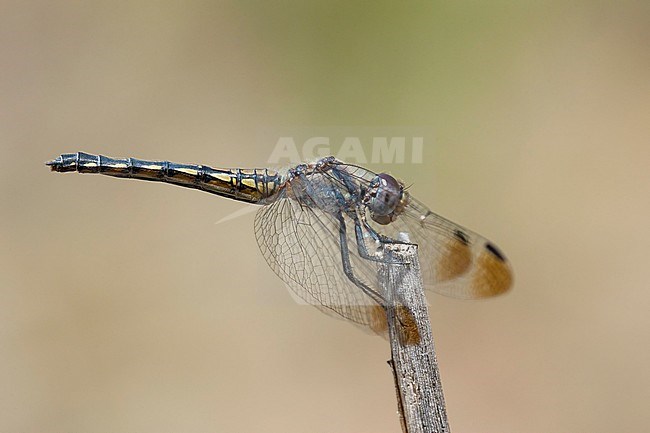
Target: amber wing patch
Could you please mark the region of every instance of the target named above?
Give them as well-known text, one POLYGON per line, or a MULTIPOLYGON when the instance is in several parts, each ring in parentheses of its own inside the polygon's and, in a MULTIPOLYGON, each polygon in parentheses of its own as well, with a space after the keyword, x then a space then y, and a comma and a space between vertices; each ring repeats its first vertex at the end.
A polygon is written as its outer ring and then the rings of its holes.
POLYGON ((466 272, 470 266, 472 261, 472 252, 470 246, 461 237, 452 237, 446 243, 439 257, 435 267, 436 273, 436 281, 441 282, 448 281, 458 277, 466 272))
POLYGON ((471 281, 471 290, 477 298, 494 296, 502 293, 508 290, 512 284, 512 274, 508 265, 503 259, 501 255, 497 255, 490 248, 485 248, 479 255, 475 264, 476 268, 471 281))

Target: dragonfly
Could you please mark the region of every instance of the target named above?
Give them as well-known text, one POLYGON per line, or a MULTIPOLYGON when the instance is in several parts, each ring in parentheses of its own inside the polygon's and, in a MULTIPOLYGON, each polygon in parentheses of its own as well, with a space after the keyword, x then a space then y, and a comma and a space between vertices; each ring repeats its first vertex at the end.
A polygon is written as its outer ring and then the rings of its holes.
MULTIPOLYGON (((477 299, 495 296, 509 291, 513 280, 511 266, 503 253, 489 240, 433 212, 410 194, 404 183, 387 173, 379 173, 329 157, 278 171, 267 169, 221 169, 200 165, 104 156, 79 152, 63 154, 46 163, 54 172, 94 173, 116 177, 161 182, 191 188, 259 206, 254 221, 254 231, 259 248, 268 265, 297 296, 328 315, 344 319, 380 335, 387 334, 387 309, 396 306, 378 284, 379 265, 400 264, 384 250, 387 244, 405 243, 399 234, 408 233, 408 242, 416 244, 424 287, 442 295, 465 299, 477 299)), ((397 301, 397 318, 403 329, 403 342, 408 345, 417 344, 421 339, 411 312, 397 301)))

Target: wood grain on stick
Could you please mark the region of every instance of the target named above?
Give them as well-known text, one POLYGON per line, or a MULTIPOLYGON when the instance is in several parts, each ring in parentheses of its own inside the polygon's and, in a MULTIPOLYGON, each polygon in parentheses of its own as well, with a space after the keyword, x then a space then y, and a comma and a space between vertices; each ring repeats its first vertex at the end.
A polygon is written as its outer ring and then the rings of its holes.
POLYGON ((384 246, 387 256, 396 258, 399 264, 383 264, 380 269, 380 284, 392 306, 387 309, 387 315, 392 358, 388 363, 393 368, 402 427, 405 433, 441 433, 450 431, 447 416, 441 381, 434 346, 428 312, 428 307, 421 277, 416 245, 408 244, 389 244, 384 246), (417 327, 418 339, 404 337, 413 331, 404 330, 406 324, 399 318, 405 315, 399 313, 402 308, 408 309, 417 327))

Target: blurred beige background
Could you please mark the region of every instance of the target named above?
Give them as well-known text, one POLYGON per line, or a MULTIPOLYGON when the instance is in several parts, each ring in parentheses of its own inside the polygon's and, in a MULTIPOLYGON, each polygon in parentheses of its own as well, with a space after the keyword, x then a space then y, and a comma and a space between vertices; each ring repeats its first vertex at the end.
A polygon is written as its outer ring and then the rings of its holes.
POLYGON ((4 1, 0 5, 0 143, 1 149, 0 286, 0 431, 7 432, 399 432, 387 343, 305 306, 296 306, 258 252, 252 229, 253 214, 215 226, 215 222, 246 205, 179 188, 96 176, 53 175, 41 164, 63 152, 83 151, 222 166, 264 167, 277 137, 264 141, 264 128, 342 126, 430 126, 436 135, 420 166, 394 165, 391 172, 414 184, 411 190, 434 210, 493 239, 512 260, 517 275, 510 295, 486 302, 465 302, 431 296, 432 320, 451 425, 454 432, 641 432, 650 424, 650 268, 648 260, 650 203, 649 2, 640 1, 523 2, 292 2, 216 2, 4 1))

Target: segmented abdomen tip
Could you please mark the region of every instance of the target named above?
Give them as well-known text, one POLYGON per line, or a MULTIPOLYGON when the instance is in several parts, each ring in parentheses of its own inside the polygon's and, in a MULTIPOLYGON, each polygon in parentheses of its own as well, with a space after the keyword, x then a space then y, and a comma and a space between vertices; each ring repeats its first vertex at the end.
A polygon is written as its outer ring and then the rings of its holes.
POLYGON ((50 167, 51 171, 59 171, 62 166, 63 162, 63 160, 62 156, 60 156, 55 159, 50 161, 45 162, 45 165, 50 167))

